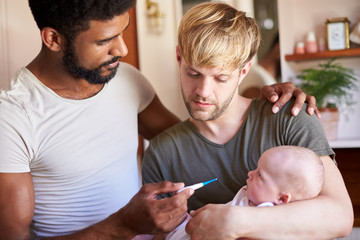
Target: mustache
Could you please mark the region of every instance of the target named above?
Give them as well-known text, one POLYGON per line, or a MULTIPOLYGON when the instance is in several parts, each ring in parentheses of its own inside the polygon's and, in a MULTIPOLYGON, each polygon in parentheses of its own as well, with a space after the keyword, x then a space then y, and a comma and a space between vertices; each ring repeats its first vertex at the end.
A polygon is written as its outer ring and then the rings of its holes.
POLYGON ((213 102, 212 99, 202 97, 198 96, 191 98, 192 101, 196 101, 209 104, 214 104, 214 100, 213 102))
POLYGON ((119 60, 121 57, 117 56, 119 57, 115 57, 108 61, 100 65, 100 67, 102 67, 113 63, 119 60))

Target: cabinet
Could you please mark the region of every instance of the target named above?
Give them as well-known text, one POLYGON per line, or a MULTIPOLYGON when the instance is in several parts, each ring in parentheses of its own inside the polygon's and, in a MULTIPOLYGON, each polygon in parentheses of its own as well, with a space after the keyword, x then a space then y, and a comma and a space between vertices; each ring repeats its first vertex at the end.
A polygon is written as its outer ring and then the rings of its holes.
MULTIPOLYGON (((317 38, 326 37, 326 25, 325 23, 327 18, 346 17, 351 20, 350 29, 357 20, 360 4, 358 0, 346 0, 342 1, 334 0, 278 0, 279 27, 281 60, 282 78, 283 81, 292 81, 296 84, 300 83, 295 77, 302 69, 317 66, 319 62, 324 61, 328 58, 337 57, 337 62, 340 62, 343 66, 354 69, 355 73, 360 77, 360 48, 356 48, 344 50, 328 51, 310 54, 298 55, 293 54, 296 42, 300 41, 304 41, 306 36, 309 31, 315 32, 317 38)), ((360 94, 356 93, 352 95, 357 104, 353 106, 354 111, 349 113, 347 117, 342 114, 340 116, 338 135, 338 140, 329 143, 334 148, 360 148, 360 126, 358 123, 360 120, 360 94)), ((360 90, 360 78, 357 86, 360 90)))
MULTIPOLYGON (((359 17, 360 3, 358 0, 345 0, 341 1, 335 0, 278 0, 279 27, 281 59, 282 77, 282 81, 292 81, 297 84, 296 76, 303 68, 314 67, 321 61, 334 57, 338 57, 338 61, 344 66, 354 69, 355 73, 360 77, 360 49, 356 48, 347 50, 327 51, 319 53, 300 55, 293 55, 296 42, 300 41, 304 41, 306 36, 309 31, 314 31, 318 37, 326 37, 325 22, 327 18, 342 17, 348 17, 353 25, 359 17)), ((342 114, 340 118, 338 136, 338 140, 329 143, 334 149, 339 169, 342 174, 353 204, 355 217, 354 226, 360 227, 360 135, 360 92, 353 95, 354 99, 358 103, 353 107, 355 111, 350 113, 347 120, 342 114)), ((357 84, 360 90, 360 80, 357 84)))
POLYGON ((338 149, 334 149, 336 156, 337 164, 338 162, 338 167, 343 177, 348 191, 352 201, 354 212, 354 226, 360 227, 360 179, 359 175, 360 169, 360 148, 353 148, 355 149, 349 148, 344 149, 339 147, 338 149))
MULTIPOLYGON (((314 60, 319 60, 333 58, 335 57, 339 59, 340 58, 360 58, 360 48, 349 48, 351 49, 340 50, 326 51, 314 53, 300 54, 286 54, 285 57, 286 62, 302 62, 314 60)), ((341 139, 341 138, 335 141, 331 141, 330 144, 333 148, 349 148, 360 147, 360 139, 354 138, 356 139, 341 139)), ((360 110, 360 109, 357 105, 355 110, 360 110)), ((359 157, 360 159, 360 154, 359 157)))

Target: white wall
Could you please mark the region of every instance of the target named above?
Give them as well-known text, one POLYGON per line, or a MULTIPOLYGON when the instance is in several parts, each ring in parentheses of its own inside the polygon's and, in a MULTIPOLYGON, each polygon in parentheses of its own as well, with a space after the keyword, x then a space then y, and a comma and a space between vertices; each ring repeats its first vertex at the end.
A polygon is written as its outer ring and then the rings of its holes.
POLYGON ((37 54, 41 47, 41 41, 38 29, 34 20, 33 19, 27 0, 0 0, 0 79, 0 88, 5 86, 17 69, 28 64, 37 54))
MULTIPOLYGON (((278 0, 279 28, 281 49, 281 64, 283 81, 294 81, 297 74, 303 69, 309 67, 315 67, 320 61, 316 60, 300 62, 288 62, 284 59, 285 54, 293 54, 294 48, 297 41, 304 40, 309 31, 314 31, 319 39, 320 36, 325 37, 326 27, 325 22, 327 18, 346 17, 354 24, 359 17, 360 7, 360 0, 344 0, 340 1, 336 0, 278 0)), ((350 145, 343 146, 350 146, 351 142, 355 143, 356 147, 360 147, 360 92, 354 94, 354 98, 358 103, 354 106, 355 112, 349 114, 349 120, 347 121, 343 113, 340 117, 338 135, 339 143, 341 140, 350 141, 350 145)), ((360 74, 360 56, 352 58, 343 58, 336 60, 343 64, 343 66, 354 69, 357 74, 360 74)), ((334 142, 331 146, 338 146, 338 143, 334 142)), ((358 84, 360 90, 360 80, 358 84)))
POLYGON ((178 5, 180 3, 178 0, 174 1, 163 0, 161 1, 154 1, 159 3, 159 10, 165 15, 160 21, 161 29, 152 28, 150 24, 151 20, 147 16, 145 1, 137 1, 136 9, 138 38, 139 58, 139 65, 142 72, 149 80, 155 88, 158 95, 163 104, 182 119, 187 118, 187 113, 182 100, 178 77, 179 79, 178 67, 176 59, 176 35, 178 18, 182 16, 178 5))

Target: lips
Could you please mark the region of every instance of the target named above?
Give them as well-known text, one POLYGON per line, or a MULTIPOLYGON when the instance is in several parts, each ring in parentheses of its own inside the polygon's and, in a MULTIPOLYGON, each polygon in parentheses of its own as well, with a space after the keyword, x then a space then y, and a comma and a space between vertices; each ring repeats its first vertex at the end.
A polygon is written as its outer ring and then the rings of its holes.
POLYGON ((214 104, 198 101, 194 100, 193 103, 197 106, 203 108, 208 108, 212 106, 214 104))
POLYGON ((117 60, 107 65, 109 69, 110 68, 111 69, 116 67, 119 63, 119 60, 117 60))

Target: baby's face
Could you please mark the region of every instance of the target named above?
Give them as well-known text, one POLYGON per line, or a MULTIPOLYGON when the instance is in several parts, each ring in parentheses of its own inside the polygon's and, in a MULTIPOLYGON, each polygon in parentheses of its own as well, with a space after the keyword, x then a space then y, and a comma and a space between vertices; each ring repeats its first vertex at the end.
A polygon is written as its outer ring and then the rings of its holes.
POLYGON ((256 206, 264 202, 269 202, 276 203, 278 196, 278 187, 275 180, 276 166, 275 162, 277 162, 272 155, 265 152, 259 160, 257 169, 248 173, 247 186, 247 196, 251 202, 253 202, 256 206))

